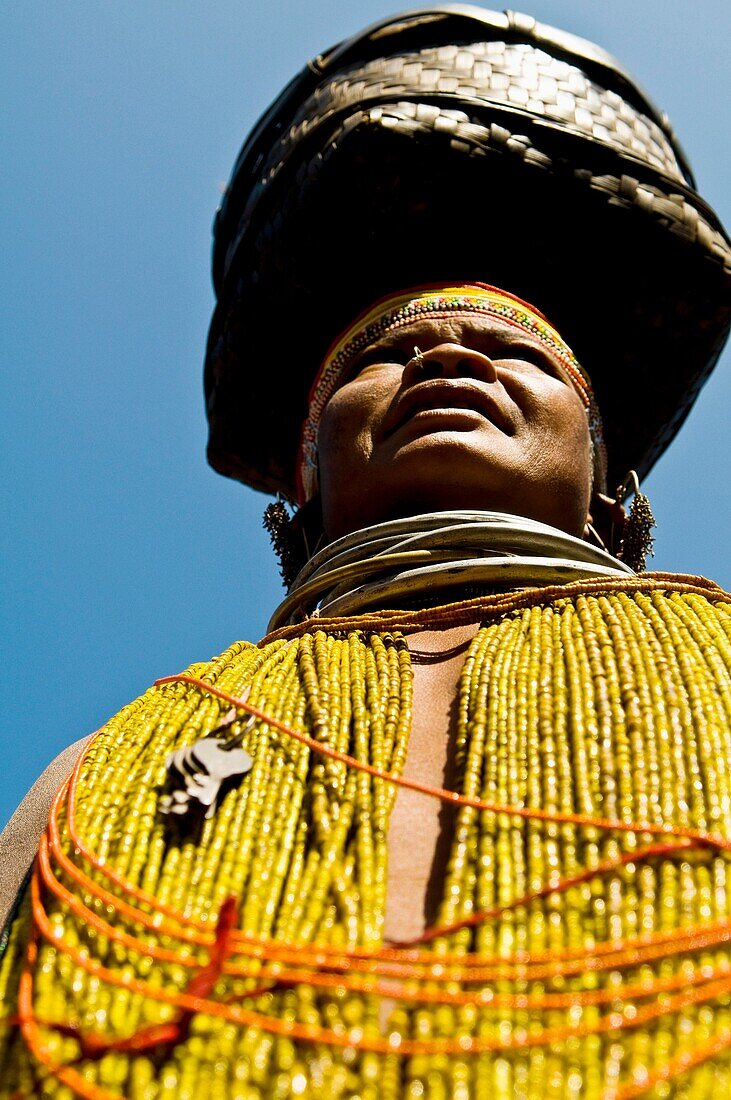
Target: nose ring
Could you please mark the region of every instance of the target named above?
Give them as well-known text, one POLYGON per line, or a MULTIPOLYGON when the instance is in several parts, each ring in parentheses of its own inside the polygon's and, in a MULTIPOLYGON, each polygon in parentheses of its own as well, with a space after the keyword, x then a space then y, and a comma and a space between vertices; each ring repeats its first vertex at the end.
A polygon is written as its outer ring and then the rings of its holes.
POLYGON ((414 354, 410 362, 415 362, 418 368, 421 369, 423 366, 425 358, 418 346, 414 346, 414 354))

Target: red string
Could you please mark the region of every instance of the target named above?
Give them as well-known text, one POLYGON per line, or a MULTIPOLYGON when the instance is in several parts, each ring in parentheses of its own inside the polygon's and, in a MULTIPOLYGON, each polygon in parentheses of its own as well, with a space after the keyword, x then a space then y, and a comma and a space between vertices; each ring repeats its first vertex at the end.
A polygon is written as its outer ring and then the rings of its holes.
MULTIPOLYGON (((57 1065, 41 1037, 32 1002, 33 970, 37 960, 36 934, 40 934, 85 970, 105 981, 178 1008, 177 1019, 121 1039, 82 1035, 74 1024, 42 1023, 79 1040, 82 1059, 96 1059, 108 1050, 136 1053, 164 1043, 184 1042, 191 1017, 200 1012, 296 1039, 387 1053, 457 1054, 543 1045, 636 1026, 731 992, 728 964, 702 970, 688 979, 684 974, 625 987, 622 994, 638 999, 659 997, 627 1017, 614 1011, 590 1025, 546 1028, 518 1042, 467 1036, 448 1040, 392 1040, 369 1035, 355 1040, 329 1029, 280 1020, 207 997, 223 973, 252 979, 251 964, 233 964, 231 954, 244 953, 277 965, 259 968, 258 977, 270 983, 240 995, 250 1000, 277 987, 304 983, 419 1001, 489 1007, 554 1008, 606 1003, 616 999, 617 990, 579 991, 539 996, 420 990, 390 982, 395 977, 475 983, 488 977, 469 963, 491 961, 495 968, 492 980, 512 973, 524 980, 567 976, 574 968, 559 965, 574 959, 578 970, 632 967, 650 959, 713 946, 731 939, 731 920, 563 952, 520 953, 510 959, 476 954, 436 956, 413 947, 493 919, 505 912, 648 858, 667 857, 697 846, 730 851, 731 841, 718 835, 674 826, 622 821, 492 803, 399 777, 326 746, 232 695, 196 677, 183 674, 159 679, 155 684, 186 682, 222 699, 319 753, 384 781, 454 804, 511 816, 594 827, 598 829, 678 838, 678 843, 655 843, 551 883, 506 905, 478 912, 450 925, 431 928, 415 939, 375 948, 341 948, 325 945, 281 944, 236 931, 236 900, 224 902, 213 938, 204 923, 193 921, 125 880, 85 846, 75 825, 76 796, 87 745, 70 779, 56 796, 32 881, 31 895, 34 927, 20 984, 18 1021, 29 1048, 55 1078, 90 1100, 116 1100, 111 1094, 83 1080, 70 1065, 57 1065), (146 943, 100 919, 56 879, 49 862, 49 851, 65 873, 130 920, 184 942, 209 947, 208 961, 182 991, 161 989, 107 969, 70 944, 62 944, 54 934, 41 900, 41 882, 83 919, 134 950, 194 967, 198 961, 173 950, 146 943), (65 794, 67 798, 67 832, 78 853, 113 884, 158 914, 154 918, 103 888, 75 865, 64 852, 57 820, 65 794), (346 973, 351 970, 372 973, 384 980, 357 982, 346 973), (280 967, 288 961, 315 971, 280 967), (160 913, 168 917, 176 927, 159 922, 160 913), (458 974, 446 969, 453 959, 458 974), (440 976, 428 968, 440 967, 440 976)), ((679 1055, 643 1080, 614 1090, 610 1100, 631 1100, 654 1085, 718 1054, 731 1044, 731 1034, 724 1033, 690 1054, 679 1055)))
POLYGON ((177 682, 188 683, 220 698, 237 709, 242 710, 320 754, 339 761, 350 767, 390 783, 448 803, 484 811, 529 819, 593 827, 602 830, 688 838, 702 845, 708 845, 720 850, 731 851, 731 840, 716 834, 711 834, 701 830, 647 822, 632 822, 596 817, 589 815, 514 806, 482 800, 441 788, 437 788, 384 771, 332 748, 264 713, 246 701, 187 673, 156 679, 154 686, 177 682))
MULTIPOLYGON (((340 1031, 267 1015, 185 992, 162 988, 107 968, 73 945, 63 944, 64 952, 84 970, 115 986, 188 1011, 225 1019, 245 1027, 253 1027, 288 1038, 340 1047, 350 1047, 379 1054, 398 1053, 405 1056, 442 1054, 453 1055, 541 1047, 577 1038, 640 1027, 662 1016, 679 1012, 693 1005, 716 999, 731 992, 731 979, 728 966, 709 969, 701 986, 684 989, 679 995, 659 998, 656 1003, 636 1009, 632 1006, 632 1013, 612 1012, 588 1025, 544 1028, 539 1032, 502 1039, 483 1036, 460 1036, 456 1038, 425 1040, 363 1035, 356 1039, 345 1030, 340 1031)), ((59 942, 40 902, 40 887, 36 873, 30 883, 35 925, 40 934, 58 948, 59 942)))

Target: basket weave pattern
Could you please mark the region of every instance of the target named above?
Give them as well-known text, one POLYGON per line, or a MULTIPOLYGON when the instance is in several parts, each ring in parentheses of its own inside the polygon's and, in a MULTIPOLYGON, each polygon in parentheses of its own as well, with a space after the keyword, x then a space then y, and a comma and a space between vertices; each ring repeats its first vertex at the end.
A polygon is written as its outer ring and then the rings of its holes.
POLYGON ((206 381, 211 429, 209 459, 216 469, 263 489, 290 491, 293 460, 311 378, 334 333, 368 302, 393 288, 460 273, 511 287, 546 310, 592 375, 607 429, 611 477, 622 478, 630 466, 645 474, 679 428, 719 354, 731 320, 731 245, 718 219, 695 190, 692 175, 667 121, 610 56, 550 29, 476 10, 470 17, 449 15, 428 41, 408 20, 340 45, 301 74, 296 92, 274 105, 243 150, 217 221, 214 275, 219 303, 210 331, 206 381), (253 333, 266 324, 275 325, 283 308, 299 338, 298 369, 289 372, 275 399, 248 369, 258 355, 253 333), (598 302, 610 303, 621 345, 610 345, 592 319, 598 302), (258 390, 272 409, 252 424, 246 409, 258 390), (531 256, 531 263, 515 267, 519 256, 531 256))
MULTIPOLYGON (((259 169, 259 178, 250 191, 243 215, 227 251, 226 267, 228 271, 262 193, 273 186, 281 172, 312 143, 337 147, 339 135, 367 122, 409 134, 433 132, 449 133, 453 147, 475 155, 489 148, 515 153, 530 163, 553 169, 556 155, 543 150, 538 129, 553 125, 564 134, 585 140, 585 164, 576 164, 578 173, 590 178, 590 185, 616 203, 640 208, 689 241, 697 241, 731 272, 731 251, 726 236, 709 222, 694 193, 688 202, 687 185, 670 142, 659 125, 610 88, 602 88, 578 68, 531 45, 491 41, 413 51, 345 68, 321 85, 301 105, 259 169), (602 147, 627 159, 622 174, 597 171, 591 162, 602 147), (648 178, 648 166, 662 175, 660 181, 648 178)), ((297 176, 312 174, 311 167, 297 176)))
POLYGON ((452 96, 461 100, 479 99, 484 106, 493 104, 555 120, 594 140, 608 142, 624 153, 639 157, 684 183, 674 152, 661 128, 615 92, 596 85, 579 68, 530 45, 490 41, 426 49, 371 62, 339 72, 332 80, 321 86, 300 108, 282 145, 282 155, 288 146, 299 141, 332 112, 376 99, 397 99, 409 94, 452 96))

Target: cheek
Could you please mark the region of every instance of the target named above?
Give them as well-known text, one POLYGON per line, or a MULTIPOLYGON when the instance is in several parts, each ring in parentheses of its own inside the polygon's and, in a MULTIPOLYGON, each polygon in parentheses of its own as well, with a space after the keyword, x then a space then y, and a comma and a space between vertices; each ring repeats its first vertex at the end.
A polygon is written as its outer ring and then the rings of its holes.
POLYGON ((318 450, 321 461, 326 463, 330 454, 341 456, 351 448, 354 440, 360 440, 363 435, 368 435, 368 420, 358 402, 342 400, 337 393, 323 412, 318 435, 318 450))
POLYGON ((318 450, 321 486, 326 492, 334 483, 341 484, 351 477, 358 477, 358 472, 364 468, 371 456, 375 413, 373 400, 365 400, 367 393, 345 389, 335 394, 323 412, 318 435, 318 450))
POLYGON ((533 422, 541 433, 548 438, 564 441, 564 445, 568 447, 589 442, 588 419, 583 405, 578 395, 563 385, 558 388, 552 384, 535 388, 526 405, 528 423, 533 422))
POLYGON ((557 449, 578 459, 585 451, 588 455, 590 448, 590 436, 587 418, 583 408, 568 407, 564 405, 551 416, 546 418, 546 435, 557 449))
POLYGON ((582 487, 591 480, 592 466, 591 440, 586 414, 578 396, 571 392, 553 393, 548 392, 536 402, 528 422, 534 450, 541 458, 542 465, 553 468, 556 473, 582 487))

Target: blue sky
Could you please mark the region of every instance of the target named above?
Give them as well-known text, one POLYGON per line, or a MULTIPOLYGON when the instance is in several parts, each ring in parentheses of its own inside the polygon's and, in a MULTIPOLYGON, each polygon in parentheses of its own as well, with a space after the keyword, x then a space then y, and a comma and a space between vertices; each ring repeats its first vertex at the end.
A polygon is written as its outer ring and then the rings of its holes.
MULTIPOLYGON (((42 767, 66 744, 92 730, 157 677, 217 653, 238 637, 259 638, 281 593, 277 572, 260 520, 267 499, 213 473, 206 467, 201 362, 212 301, 209 276, 210 228, 219 195, 244 136, 281 87, 312 55, 395 8, 375 0, 195 2, 66 0, 2 5, 0 217, 3 222, 2 298, 8 308, 0 336, 6 406, 2 444, 3 546, 3 687, 1 825, 42 767)), ((598 42, 616 55, 669 114, 695 170, 701 193, 731 225, 728 43, 731 39, 731 7, 726 0, 534 0, 529 14, 598 42)), ((703 573, 730 588, 731 496, 726 425, 731 394, 731 356, 727 353, 677 440, 646 483, 659 521, 655 568, 703 573)))

